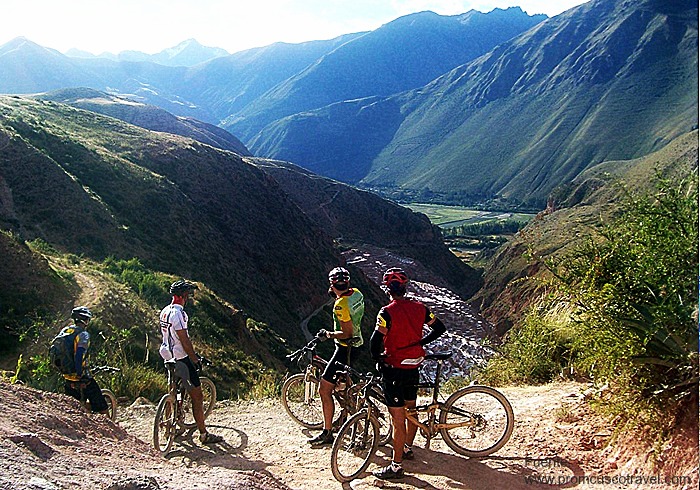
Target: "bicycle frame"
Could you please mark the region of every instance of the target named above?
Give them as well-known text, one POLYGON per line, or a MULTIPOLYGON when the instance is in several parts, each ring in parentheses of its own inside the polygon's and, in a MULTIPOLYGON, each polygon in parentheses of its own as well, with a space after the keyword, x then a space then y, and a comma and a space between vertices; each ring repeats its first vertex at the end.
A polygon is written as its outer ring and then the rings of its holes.
MULTIPOLYGON (((328 365, 328 361, 315 353, 315 349, 320 339, 314 338, 303 347, 288 355, 287 358, 298 363, 305 357, 308 359, 308 363, 304 370, 305 374, 304 402, 308 403, 316 394, 316 384, 308 382, 314 379, 320 379, 322 373, 328 365)), ((349 372, 350 368, 347 366, 343 366, 337 375, 345 375, 345 389, 336 389, 333 393, 334 397, 338 400, 341 410, 347 411, 346 408, 351 399, 343 392, 347 393, 348 388, 352 386, 353 382, 349 372)))
POLYGON ((428 388, 432 389, 432 397, 430 403, 419 405, 411 409, 406 408, 406 419, 418 427, 422 434, 426 439, 426 449, 429 449, 431 439, 439 434, 440 430, 461 427, 473 426, 475 425, 472 415, 461 410, 452 408, 451 412, 468 417, 469 420, 459 423, 440 423, 436 421, 436 414, 438 410, 445 410, 444 404, 438 400, 442 362, 451 356, 451 354, 443 353, 441 354, 429 354, 424 357, 428 360, 436 360, 437 362, 435 377, 432 382, 423 382, 416 385, 419 388, 428 388), (427 423, 423 423, 417 418, 420 413, 428 413, 427 423))

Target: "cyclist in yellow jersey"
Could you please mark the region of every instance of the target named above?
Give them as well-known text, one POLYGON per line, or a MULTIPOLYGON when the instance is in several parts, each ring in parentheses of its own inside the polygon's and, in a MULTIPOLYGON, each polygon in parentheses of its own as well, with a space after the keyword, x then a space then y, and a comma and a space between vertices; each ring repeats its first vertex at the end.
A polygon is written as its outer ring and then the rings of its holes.
POLYGON ((308 441, 313 445, 324 445, 333 443, 332 424, 334 405, 332 394, 336 384, 339 364, 352 365, 357 349, 363 342, 360 326, 364 311, 364 298, 361 292, 354 288, 350 288, 350 274, 345 268, 337 267, 329 272, 329 293, 335 297, 333 312, 334 330, 328 331, 323 329, 318 332, 318 338, 332 338, 336 342, 335 351, 328 364, 322 376, 319 392, 321 398, 324 417, 323 432, 308 441))

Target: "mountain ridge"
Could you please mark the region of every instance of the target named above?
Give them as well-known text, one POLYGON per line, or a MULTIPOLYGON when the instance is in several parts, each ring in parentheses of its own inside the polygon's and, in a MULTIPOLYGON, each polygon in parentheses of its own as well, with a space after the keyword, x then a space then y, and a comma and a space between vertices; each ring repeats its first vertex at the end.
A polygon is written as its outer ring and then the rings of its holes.
POLYGON ((421 88, 388 97, 346 101, 341 112, 338 104, 288 117, 268 125, 262 137, 250 144, 252 152, 295 161, 316 172, 388 192, 399 189, 417 194, 427 189, 444 201, 471 203, 503 198, 541 209, 549 192, 590 166, 606 159, 634 158, 655 150, 678 135, 697 126, 697 6, 687 0, 666 8, 654 1, 634 3, 593 0, 542 23, 475 60, 452 70, 421 88), (302 138, 305 131, 314 133, 314 139, 302 138), (334 155, 332 163, 323 155, 334 155))

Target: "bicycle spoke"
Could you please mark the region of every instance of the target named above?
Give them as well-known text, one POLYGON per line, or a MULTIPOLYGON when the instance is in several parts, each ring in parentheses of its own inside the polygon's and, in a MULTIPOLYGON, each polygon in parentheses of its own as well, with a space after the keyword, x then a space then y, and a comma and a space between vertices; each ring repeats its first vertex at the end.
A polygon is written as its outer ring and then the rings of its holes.
POLYGON ((290 377, 284 384, 282 390, 282 402, 285 409, 289 415, 294 421, 303 426, 309 428, 320 428, 323 423, 323 415, 321 401, 318 391, 318 380, 305 381, 306 376, 303 372, 290 377))
POLYGON ((500 449, 507 441, 513 429, 513 414, 511 406, 502 394, 492 388, 479 386, 473 386, 461 390, 452 395, 442 408, 440 415, 440 424, 449 424, 446 428, 441 429, 441 433, 447 444, 458 453, 475 457, 488 455, 500 449))
POLYGON ((166 454, 171 448, 175 434, 176 420, 175 403, 172 397, 168 395, 164 395, 161 399, 158 405, 154 422, 153 437, 153 443, 155 448, 163 454, 166 454))
POLYGON ((335 478, 342 482, 350 481, 360 475, 369 465, 371 459, 375 453, 378 445, 378 425, 376 419, 368 417, 366 412, 362 411, 354 415, 343 425, 334 442, 331 457, 331 467, 335 478))

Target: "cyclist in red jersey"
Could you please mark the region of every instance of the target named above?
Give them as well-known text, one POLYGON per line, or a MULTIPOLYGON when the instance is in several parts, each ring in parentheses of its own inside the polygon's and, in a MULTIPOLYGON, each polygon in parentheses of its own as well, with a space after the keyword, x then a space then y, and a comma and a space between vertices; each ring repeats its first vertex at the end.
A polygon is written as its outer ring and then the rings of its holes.
POLYGON ((423 360, 425 353, 423 346, 436 339, 446 331, 444 324, 422 303, 405 297, 408 278, 405 272, 398 268, 391 268, 383 275, 383 283, 388 289, 392 301, 378 312, 376 328, 370 339, 370 348, 373 359, 377 360, 382 377, 384 392, 393 423, 393 452, 391 464, 374 473, 380 479, 395 479, 404 477, 402 465, 403 459, 413 459, 413 453, 411 447, 418 428, 413 424, 407 424, 405 414, 407 408, 414 408, 416 404, 419 376, 419 367, 423 360), (429 333, 423 337, 423 326, 429 327, 429 333))

